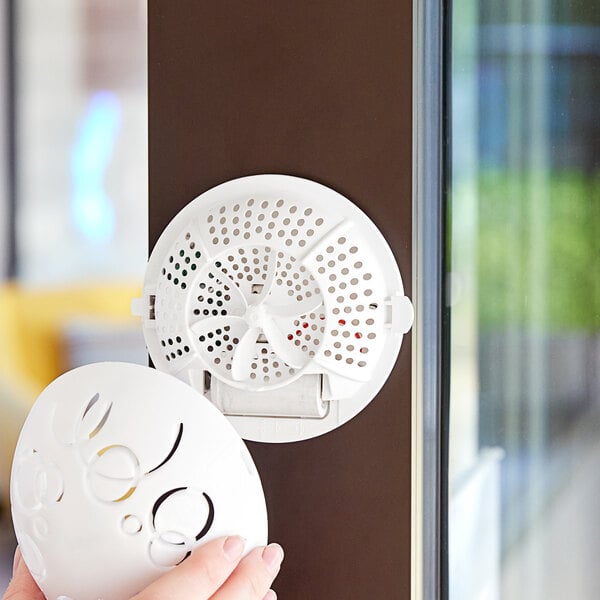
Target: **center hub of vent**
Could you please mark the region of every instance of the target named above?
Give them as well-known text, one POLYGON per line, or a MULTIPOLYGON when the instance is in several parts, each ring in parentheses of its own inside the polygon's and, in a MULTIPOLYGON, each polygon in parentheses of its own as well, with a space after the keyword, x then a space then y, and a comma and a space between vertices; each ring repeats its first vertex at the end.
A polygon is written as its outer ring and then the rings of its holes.
MULTIPOLYGON (((304 369, 320 352, 326 324, 323 293, 311 270, 292 254, 272 245, 260 244, 243 244, 219 253, 197 270, 189 284, 188 325, 193 336, 190 340, 191 347, 210 368, 213 375, 229 385, 243 389, 260 390, 282 386, 300 377, 304 369)), ((177 355, 178 350, 166 339, 164 350, 177 355)))
POLYGON ((247 324, 252 328, 261 327, 265 319, 266 315, 266 309, 265 305, 261 304, 257 305, 249 305, 244 315, 244 318, 247 324))

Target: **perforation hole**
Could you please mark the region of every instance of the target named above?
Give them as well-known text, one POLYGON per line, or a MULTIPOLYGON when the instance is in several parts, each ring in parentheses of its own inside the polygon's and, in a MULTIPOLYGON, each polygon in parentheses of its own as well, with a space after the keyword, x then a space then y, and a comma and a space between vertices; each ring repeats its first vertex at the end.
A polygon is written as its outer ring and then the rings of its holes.
POLYGON ((263 385, 273 382, 280 383, 292 377, 296 374, 296 370, 286 366, 272 349, 268 343, 259 351, 260 358, 251 363, 250 380, 258 384, 263 385))
POLYGON ((335 326, 330 331, 331 336, 323 355, 352 367, 360 365, 367 366, 366 355, 370 348, 365 342, 371 343, 375 340, 380 316, 378 310, 379 304, 371 301, 374 292, 372 287, 365 287, 360 283, 373 280, 373 274, 360 258, 360 247, 356 244, 352 244, 346 236, 341 236, 336 239, 335 244, 331 244, 315 257, 317 264, 317 273, 329 282, 327 291, 335 305, 330 310, 336 318, 335 326), (361 344, 345 344, 343 348, 338 339, 361 341, 361 344), (365 310, 369 310, 369 319, 361 316, 365 310))
POLYGON ((163 278, 185 291, 189 286, 191 274, 198 269, 199 264, 199 260, 202 256, 201 252, 195 249, 197 244, 193 239, 191 232, 187 231, 182 235, 180 240, 176 242, 171 253, 161 268, 161 274, 163 278))
POLYGON ((283 197, 273 203, 264 199, 249 199, 243 209, 239 203, 230 203, 212 208, 206 219, 208 238, 213 246, 217 247, 226 246, 232 246, 240 242, 244 243, 253 238, 256 243, 264 243, 272 240, 273 236, 289 248, 297 247, 304 248, 308 240, 314 237, 320 228, 326 226, 325 220, 313 214, 313 208, 302 208, 283 197), (262 225, 265 221, 268 224, 266 228, 262 225), (243 219, 240 222, 240 213, 243 219))
POLYGON ((236 332, 243 333, 243 329, 236 328, 234 333, 231 325, 224 325, 200 334, 197 339, 199 348, 209 362, 218 371, 225 373, 231 369, 231 364, 235 347, 240 342, 236 332))
POLYGON ((187 355, 191 352, 190 346, 183 339, 181 335, 176 335, 171 337, 167 337, 160 340, 160 344, 165 351, 163 355, 166 361, 169 362, 187 355))

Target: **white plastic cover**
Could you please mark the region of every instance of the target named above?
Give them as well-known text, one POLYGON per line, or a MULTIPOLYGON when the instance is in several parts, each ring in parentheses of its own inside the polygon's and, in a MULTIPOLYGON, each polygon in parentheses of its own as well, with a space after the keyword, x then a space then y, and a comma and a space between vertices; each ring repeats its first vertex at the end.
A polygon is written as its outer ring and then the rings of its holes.
POLYGON ((126 363, 100 363, 77 368, 54 381, 39 397, 26 420, 16 449, 11 478, 11 500, 14 526, 23 557, 37 583, 48 599, 98 600, 125 600, 144 588, 147 584, 186 558, 198 545, 222 535, 239 534, 247 539, 246 551, 267 541, 267 521, 265 503, 259 477, 246 447, 234 429, 212 404, 184 383, 153 369, 126 363))

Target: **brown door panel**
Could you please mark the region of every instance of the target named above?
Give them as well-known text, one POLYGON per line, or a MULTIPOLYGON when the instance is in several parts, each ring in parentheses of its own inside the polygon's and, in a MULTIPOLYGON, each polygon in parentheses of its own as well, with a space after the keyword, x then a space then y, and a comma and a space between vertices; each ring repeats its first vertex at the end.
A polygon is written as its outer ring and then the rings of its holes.
MULTIPOLYGON (((411 295, 412 6, 410 2, 357 0, 283 1, 248 1, 152 0, 149 4, 149 49, 150 239, 152 246, 171 218, 196 195, 228 179, 259 173, 282 173, 306 177, 332 187, 358 204, 384 233, 399 263, 407 295, 411 295)), ((406 335, 397 365, 382 391, 363 412, 343 427, 313 440, 286 444, 249 444, 263 480, 270 518, 270 538, 283 544, 287 556, 275 587, 282 600, 408 598, 410 590, 410 338, 406 335)))

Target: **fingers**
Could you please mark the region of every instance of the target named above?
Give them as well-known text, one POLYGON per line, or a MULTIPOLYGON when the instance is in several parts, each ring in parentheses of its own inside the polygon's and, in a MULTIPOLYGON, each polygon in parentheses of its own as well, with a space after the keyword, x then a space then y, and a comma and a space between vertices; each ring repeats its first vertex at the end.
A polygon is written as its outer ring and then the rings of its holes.
POLYGON ((175 598, 179 600, 197 600, 211 597, 227 579, 238 564, 244 549, 244 540, 238 536, 232 536, 214 540, 196 549, 188 559, 158 579, 136 596, 132 600, 169 600, 175 598))
POLYGON ((20 548, 16 548, 13 569, 13 577, 8 588, 3 596, 3 600, 45 600, 44 596, 38 587, 21 557, 20 548))
MULTIPOLYGON (((175 598, 179 600, 210 598, 214 600, 235 600, 242 598, 249 600, 277 600, 276 593, 269 589, 279 571, 283 556, 283 551, 279 545, 273 544, 265 548, 256 548, 240 562, 244 547, 244 540, 237 536, 214 540, 197 549, 186 561, 157 580, 132 600, 159 600, 175 598)), ((33 579, 17 548, 15 555, 12 580, 2 600, 44 600, 44 596, 33 579)))
POLYGON ((237 600, 241 598, 248 600, 274 600, 277 596, 269 589, 278 572, 284 556, 282 548, 277 544, 271 544, 265 548, 257 548, 250 552, 241 562, 229 578, 218 591, 212 596, 210 600, 237 600))

